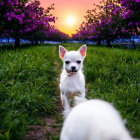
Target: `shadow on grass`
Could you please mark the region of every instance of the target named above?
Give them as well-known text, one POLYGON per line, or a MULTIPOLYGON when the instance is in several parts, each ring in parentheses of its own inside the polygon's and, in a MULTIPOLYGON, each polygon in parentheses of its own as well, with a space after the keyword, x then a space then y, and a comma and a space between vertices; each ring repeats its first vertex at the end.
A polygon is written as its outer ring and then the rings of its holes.
POLYGON ((36 45, 26 44, 21 44, 20 47, 16 48, 15 47, 13 44, 8 44, 6 45, 4 44, 0 46, 0 49, 6 50, 4 49, 9 50, 13 49, 11 50, 16 49, 22 49, 34 46, 36 45))
MULTIPOLYGON (((41 44, 22 44, 17 48, 15 48, 13 44, 7 45, 3 44, 2 46, 0 43, 0 49, 4 50, 23 49, 34 47, 38 46, 42 47, 40 46, 44 46, 55 47, 53 46, 59 47, 57 46, 61 45, 65 47, 79 47, 87 43, 63 43, 65 42, 58 44, 47 44, 49 43, 41 44)), ((99 47, 112 48, 110 49, 115 48, 125 50, 135 50, 140 51, 140 46, 135 48, 132 48, 117 44, 112 44, 112 46, 110 47, 105 46, 107 45, 102 45, 98 46, 95 44, 87 44, 88 47, 97 47, 101 48, 99 47)))
MULTIPOLYGON (((42 47, 43 46, 47 46, 45 47, 49 46, 52 47, 50 46, 55 46, 53 45, 55 44, 21 44, 19 47, 15 48, 14 45, 12 44, 5 45, 4 43, 4 45, 0 45, 0 49, 3 50, 12 50, 16 49, 15 50, 18 49, 24 49, 34 47, 38 47, 38 46, 42 47)), ((56 46, 58 46, 58 44, 55 45, 56 46)))

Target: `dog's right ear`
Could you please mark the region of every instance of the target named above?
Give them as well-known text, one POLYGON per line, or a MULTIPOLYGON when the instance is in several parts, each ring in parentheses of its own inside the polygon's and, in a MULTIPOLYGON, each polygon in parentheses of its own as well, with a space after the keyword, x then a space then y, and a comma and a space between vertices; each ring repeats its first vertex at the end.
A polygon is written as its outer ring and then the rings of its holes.
POLYGON ((79 51, 83 57, 84 59, 86 57, 86 53, 87 49, 86 45, 84 45, 80 47, 79 50, 79 51))
POLYGON ((65 54, 67 51, 63 46, 59 46, 59 55, 61 59, 63 59, 65 54))

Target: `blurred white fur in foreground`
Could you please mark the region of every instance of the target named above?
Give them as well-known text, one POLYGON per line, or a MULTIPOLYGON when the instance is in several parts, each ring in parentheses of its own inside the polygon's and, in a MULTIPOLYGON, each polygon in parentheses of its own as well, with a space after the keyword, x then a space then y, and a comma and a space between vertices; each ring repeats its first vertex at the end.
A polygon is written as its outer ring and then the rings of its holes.
POLYGON ((94 99, 96 100, 91 100, 80 103, 72 109, 65 121, 63 126, 60 138, 60 140, 132 140, 132 138, 129 134, 129 133, 125 127, 125 126, 120 115, 116 109, 110 104, 102 100, 94 99))

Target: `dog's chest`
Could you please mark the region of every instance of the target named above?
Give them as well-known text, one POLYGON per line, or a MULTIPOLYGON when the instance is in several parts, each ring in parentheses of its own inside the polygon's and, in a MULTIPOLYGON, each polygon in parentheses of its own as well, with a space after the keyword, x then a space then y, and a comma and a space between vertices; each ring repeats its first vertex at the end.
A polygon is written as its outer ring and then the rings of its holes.
POLYGON ((77 94, 78 92, 78 94, 82 92, 84 92, 85 86, 85 84, 84 75, 81 73, 73 76, 67 77, 69 76, 63 75, 61 77, 61 81, 60 86, 61 90, 65 92, 65 93, 72 94, 77 94))

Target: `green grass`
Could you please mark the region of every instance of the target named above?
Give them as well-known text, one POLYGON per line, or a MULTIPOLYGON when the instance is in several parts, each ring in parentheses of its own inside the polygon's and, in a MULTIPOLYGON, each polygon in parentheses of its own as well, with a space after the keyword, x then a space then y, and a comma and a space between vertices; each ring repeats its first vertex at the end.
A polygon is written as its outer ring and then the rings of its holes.
POLYGON ((17 140, 17 139, 21 140, 23 137, 24 131, 27 125, 35 123, 38 123, 40 116, 46 116, 51 115, 55 113, 55 106, 56 86, 55 88, 56 80, 56 72, 55 65, 54 48, 40 47, 36 46, 36 47, 29 48, 16 50, 0 50, 0 107, 0 139, 6 140, 10 139, 11 140, 17 140))
MULTIPOLYGON (((60 63, 59 69, 62 67, 62 63, 57 54, 53 54, 58 52, 58 48, 50 47, 54 45, 46 45, 44 46, 37 46, 20 49, 18 50, 0 49, 0 117, 0 139, 5 140, 22 140, 25 131, 28 125, 39 123, 39 118, 42 117, 51 116, 55 115, 55 105, 57 92, 56 79, 58 72, 57 68, 55 64, 56 60, 60 63)), ((114 48, 99 47, 88 45, 87 57, 85 58, 84 67, 84 72, 86 79, 86 86, 88 87, 87 98, 90 99, 94 99, 96 98, 103 99, 113 104, 120 112, 123 118, 127 120, 127 127, 131 133, 135 137, 140 138, 140 70, 140 51, 136 50, 130 50, 114 48)), ((82 44, 61 44, 69 50, 77 50, 82 44), (72 46, 74 47, 67 47, 72 46)), ((58 134, 54 136, 52 136, 54 140, 59 139, 59 134, 58 134)), ((58 123, 62 122, 58 115, 58 123)))
POLYGON ((128 121, 127 126, 131 133, 135 136, 140 138, 140 84, 140 52, 136 51, 124 50, 119 49, 99 48, 88 48, 88 54, 85 63, 85 72, 86 80, 89 86, 88 87, 88 92, 87 97, 90 98, 96 98, 103 99, 110 102, 120 111, 123 118, 127 120, 128 121))

